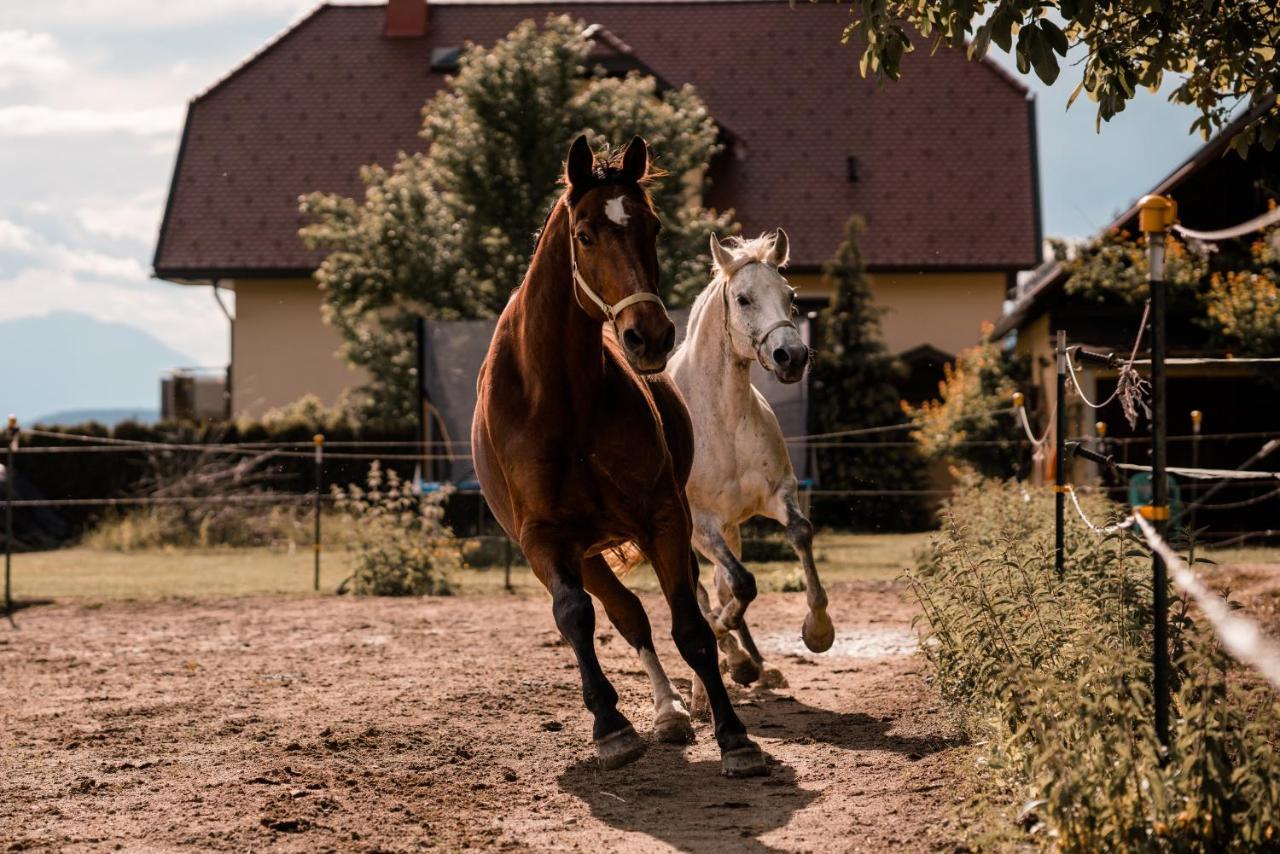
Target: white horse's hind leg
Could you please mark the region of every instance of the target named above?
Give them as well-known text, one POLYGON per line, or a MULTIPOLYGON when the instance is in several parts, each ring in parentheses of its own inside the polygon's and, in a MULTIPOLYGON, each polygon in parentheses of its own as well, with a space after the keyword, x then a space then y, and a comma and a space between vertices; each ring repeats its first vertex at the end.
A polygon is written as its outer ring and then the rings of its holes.
POLYGON ((666 674, 654 650, 642 647, 639 651, 639 657, 651 682, 654 694, 655 715, 653 730, 655 739, 665 742, 686 742, 693 740, 693 732, 690 723, 690 713, 685 707, 681 696, 666 674))
POLYGON ((818 575, 812 552, 813 526, 800 510, 795 487, 792 483, 780 495, 784 512, 780 520, 785 524, 787 537, 802 563, 806 582, 807 602, 809 610, 802 627, 802 638, 808 649, 814 652, 824 652, 831 648, 834 641, 834 626, 827 612, 828 598, 818 575))

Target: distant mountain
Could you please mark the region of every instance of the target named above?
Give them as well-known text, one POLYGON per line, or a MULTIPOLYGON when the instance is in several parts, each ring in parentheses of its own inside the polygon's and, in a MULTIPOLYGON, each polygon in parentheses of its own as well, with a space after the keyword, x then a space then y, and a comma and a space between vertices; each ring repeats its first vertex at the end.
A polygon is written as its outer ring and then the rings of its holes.
POLYGON ((77 312, 55 312, 43 316, 0 321, 0 417, 14 412, 25 424, 45 416, 71 411, 73 415, 87 410, 153 413, 159 408, 161 372, 193 363, 191 359, 162 343, 145 331, 123 324, 104 322, 77 312))
POLYGON ((145 424, 152 424, 160 419, 160 410, 155 408, 108 408, 106 409, 91 409, 65 410, 38 416, 29 420, 29 424, 65 425, 76 425, 94 422, 110 427, 125 421, 134 421, 145 424))

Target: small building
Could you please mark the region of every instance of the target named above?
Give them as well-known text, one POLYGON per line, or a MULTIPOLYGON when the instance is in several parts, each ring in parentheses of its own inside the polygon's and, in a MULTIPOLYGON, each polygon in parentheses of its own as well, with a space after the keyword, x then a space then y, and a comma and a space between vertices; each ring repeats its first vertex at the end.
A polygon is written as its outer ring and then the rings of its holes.
MULTIPOLYGON (((1279 374, 1272 368, 1249 365, 1171 365, 1168 370, 1169 465, 1235 468, 1259 448, 1280 422, 1279 374), (1194 438, 1192 411, 1201 413, 1201 439, 1194 438), (1270 385, 1262 376, 1271 372, 1270 385), (1226 434, 1247 434, 1234 439, 1226 434)), ((1050 260, 1022 283, 991 336, 1004 342, 1030 363, 1029 407, 1035 411, 1033 428, 1045 430, 1055 405, 1055 342, 1059 328, 1066 331, 1068 344, 1127 357, 1133 349, 1142 309, 1087 300, 1070 294, 1071 263, 1050 260)), ((1242 116, 1146 192, 1174 198, 1181 224, 1198 231, 1217 231, 1251 220, 1280 198, 1280 147, 1271 153, 1256 145, 1244 159, 1228 148, 1247 119, 1242 116)), ((1097 410, 1083 404, 1069 386, 1067 435, 1098 443, 1097 423, 1102 422, 1109 450, 1121 461, 1149 465, 1149 425, 1144 417, 1131 429, 1115 401, 1097 410)), ((1169 357, 1221 357, 1229 354, 1209 350, 1209 335, 1197 315, 1174 308, 1168 313, 1169 357)), ((1109 399, 1116 387, 1117 371, 1077 361, 1080 388, 1094 404, 1109 399)), ((1118 230, 1139 234, 1136 201, 1100 233, 1118 230)), ((1069 480, 1098 479, 1101 474, 1092 463, 1071 461, 1069 480)), ((1253 524, 1271 528, 1255 511, 1229 514, 1232 525, 1253 524)), ((1049 454, 1036 477, 1051 480, 1056 462, 1049 454)), ((1252 492, 1223 491, 1217 501, 1245 500, 1252 492)), ((1148 358, 1149 336, 1145 334, 1138 358, 1148 358)), ((1182 486, 1194 496, 1204 485, 1192 482, 1182 486)), ((1274 516, 1274 504, 1260 506, 1260 512, 1274 516)), ((1269 465, 1273 469, 1280 460, 1278 454, 1269 465)))
POLYGON ((888 345, 912 364, 917 383, 941 376, 941 360, 978 339, 981 321, 997 319, 1018 273, 1039 264, 1041 239, 1033 100, 1025 87, 990 61, 969 62, 961 50, 920 50, 904 58, 902 81, 888 85, 858 77, 855 51, 839 42, 850 13, 844 5, 721 0, 563 3, 395 0, 384 6, 323 4, 191 101, 156 249, 153 273, 170 282, 234 290, 230 380, 231 415, 252 417, 311 393, 328 403, 361 378, 336 357, 339 337, 321 321, 321 296, 312 276, 323 256, 300 243, 298 197, 314 190, 360 195, 359 167, 393 162, 397 152, 419 149, 420 107, 441 89, 464 44, 493 44, 523 20, 568 11, 611 47, 620 70, 640 66, 672 85, 693 84, 730 140, 726 152, 711 164, 710 206, 734 210, 747 235, 785 226, 792 240, 792 280, 812 307, 822 303, 830 291, 819 272, 843 239, 845 222, 856 212, 868 221, 863 246, 888 345))

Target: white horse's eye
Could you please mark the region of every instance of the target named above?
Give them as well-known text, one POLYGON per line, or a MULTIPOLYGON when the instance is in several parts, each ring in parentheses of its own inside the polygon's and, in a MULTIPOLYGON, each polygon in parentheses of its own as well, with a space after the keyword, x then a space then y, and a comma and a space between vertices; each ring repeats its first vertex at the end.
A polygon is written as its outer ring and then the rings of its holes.
POLYGON ((745 307, 751 305, 751 300, 747 297, 743 295, 739 295, 737 298, 737 303, 741 306, 745 307))

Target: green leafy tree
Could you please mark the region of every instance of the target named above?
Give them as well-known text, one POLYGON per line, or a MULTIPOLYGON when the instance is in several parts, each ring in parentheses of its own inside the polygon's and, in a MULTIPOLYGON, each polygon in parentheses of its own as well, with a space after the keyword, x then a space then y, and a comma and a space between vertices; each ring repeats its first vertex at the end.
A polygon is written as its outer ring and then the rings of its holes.
POLYGON ((1028 364, 1002 351, 996 342, 990 340, 991 327, 988 323, 983 329, 980 344, 959 353, 954 363, 945 366, 944 378, 939 385, 939 398, 906 410, 917 429, 911 434, 928 458, 962 464, 985 476, 1005 478, 1026 473, 1026 449, 1017 442, 1017 427, 1010 419, 1009 410, 1013 394, 1027 378, 1028 364))
POLYGON ((343 356, 370 376, 359 401, 370 420, 395 423, 414 417, 416 364, 412 337, 414 315, 445 319, 486 317, 499 312, 528 267, 536 233, 559 193, 565 153, 575 136, 587 131, 597 146, 619 146, 638 133, 647 139, 658 167, 669 175, 651 189, 665 227, 658 245, 665 299, 673 306, 688 300, 705 281, 705 264, 699 260, 710 232, 736 232, 731 216, 701 206, 707 183, 704 167, 721 149, 716 125, 691 86, 660 92, 655 79, 634 73, 622 79, 605 77, 589 67, 590 42, 580 21, 561 16, 548 18, 542 28, 527 20, 491 48, 470 47, 461 59, 459 72, 423 110, 423 152, 400 155, 392 167, 368 166, 360 173, 366 188, 363 200, 316 193, 302 199, 302 211, 315 219, 300 232, 308 246, 330 250, 317 274, 325 299, 325 318, 343 336, 343 356))
POLYGON ((1014 55, 1021 73, 1033 72, 1046 83, 1054 83, 1065 60, 1081 67, 1081 80, 1071 99, 1083 92, 1097 103, 1098 122, 1108 120, 1124 109, 1140 87, 1158 91, 1168 74, 1176 83, 1169 100, 1199 108, 1200 115, 1191 126, 1206 137, 1226 123, 1235 108, 1244 102, 1260 111, 1233 143, 1240 155, 1256 140, 1269 151, 1280 137, 1280 109, 1275 100, 1280 87, 1280 62, 1277 57, 1280 23, 1274 0, 849 0, 853 19, 844 32, 845 41, 856 34, 865 45, 860 64, 862 73, 898 79, 902 55, 914 49, 909 27, 931 42, 966 48, 971 58, 984 57, 992 44, 1014 55))
MULTIPOLYGON (((886 349, 879 323, 884 310, 874 304, 858 242, 865 223, 856 215, 847 224, 846 238, 824 270, 834 285, 833 302, 819 314, 821 335, 811 372, 814 425, 820 434, 903 424, 907 422, 896 385, 904 376, 904 366, 886 349)), ((872 446, 817 448, 817 474, 823 489, 920 489, 924 481, 924 461, 916 449, 899 447, 906 431, 855 436, 843 441, 872 442, 872 446)), ((916 497, 899 498, 824 498, 815 500, 815 515, 822 524, 873 530, 917 528, 924 522, 923 505, 916 497)))

